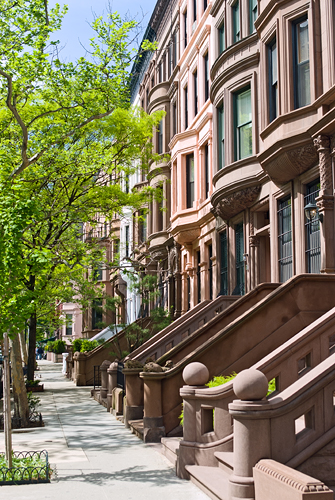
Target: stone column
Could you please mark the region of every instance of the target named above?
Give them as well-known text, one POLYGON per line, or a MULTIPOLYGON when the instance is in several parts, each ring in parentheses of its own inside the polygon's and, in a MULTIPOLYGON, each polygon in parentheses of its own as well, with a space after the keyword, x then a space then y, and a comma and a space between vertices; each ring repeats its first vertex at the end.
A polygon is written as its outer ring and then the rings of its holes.
POLYGON ((178 477, 185 479, 189 479, 189 475, 185 467, 187 465, 196 465, 196 459, 195 455, 196 451, 194 444, 197 440, 197 400, 194 393, 199 389, 206 388, 205 384, 209 381, 209 373, 207 367, 201 363, 197 362, 193 362, 186 366, 183 371, 183 379, 186 385, 181 388, 180 393, 183 399, 183 437, 179 447, 179 457, 177 463, 177 468, 176 472, 178 477))
POLYGON ((162 380, 166 375, 162 372, 157 373, 155 372, 142 372, 141 375, 144 385, 144 412, 143 425, 144 429, 143 438, 144 442, 160 442, 161 438, 165 436, 165 430, 162 412, 162 380))
POLYGON ((314 139, 314 145, 318 151, 319 157, 320 182, 321 186, 320 193, 316 200, 322 222, 320 223, 321 241, 321 273, 335 273, 334 244, 334 198, 332 176, 332 160, 330 152, 330 139, 326 136, 320 135, 314 139))
POLYGON ((77 352, 74 355, 75 378, 75 382, 76 386, 86 386, 86 357, 87 357, 85 353, 77 352))
POLYGON ((125 416, 125 426, 129 429, 129 421, 134 420, 138 420, 143 418, 143 410, 144 406, 143 397, 143 380, 139 376, 140 372, 142 372, 143 368, 124 368, 123 373, 125 376, 126 399, 125 416))
POLYGON ((241 401, 235 401, 229 405, 229 413, 234 417, 234 464, 233 475, 229 478, 231 498, 235 500, 240 499, 250 499, 255 498, 254 489, 253 468, 259 460, 271 457, 270 434, 270 419, 259 419, 255 411, 248 411, 248 405, 255 407, 255 401, 259 405, 259 409, 263 410, 268 403, 267 401, 260 401, 266 396, 268 388, 268 382, 266 376, 258 370, 252 369, 241 371, 234 381, 233 386, 234 392, 241 401))
POLYGON ((67 358, 69 355, 69 353, 65 352, 66 353, 62 353, 63 360, 62 373, 62 374, 66 375, 67 371, 67 358))
POLYGON ((108 378, 107 387, 108 391, 107 394, 107 410, 109 413, 112 407, 112 392, 115 387, 117 387, 117 380, 118 362, 116 359, 114 362, 110 364, 108 369, 107 370, 107 380, 108 378))

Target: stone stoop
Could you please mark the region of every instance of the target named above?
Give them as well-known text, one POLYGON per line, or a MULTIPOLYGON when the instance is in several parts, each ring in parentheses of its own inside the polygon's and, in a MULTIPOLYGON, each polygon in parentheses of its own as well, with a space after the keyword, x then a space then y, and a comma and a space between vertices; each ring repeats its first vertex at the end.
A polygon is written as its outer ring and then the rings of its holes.
POLYGON ((176 467, 179 453, 179 447, 180 441, 183 439, 180 437, 163 437, 165 438, 161 438, 162 450, 162 452, 167 459, 176 467))
POLYGON ((144 427, 143 423, 143 419, 139 419, 141 420, 132 420, 128 421, 129 427, 132 433, 142 440, 143 440, 144 427))
POLYGON ((215 452, 214 455, 218 461, 219 468, 223 470, 226 474, 230 475, 233 474, 233 468, 234 462, 233 458, 234 456, 233 452, 215 452))
POLYGON ((229 474, 219 467, 214 467, 191 465, 186 465, 185 467, 190 476, 192 482, 203 491, 213 500, 230 500, 229 487, 229 474))

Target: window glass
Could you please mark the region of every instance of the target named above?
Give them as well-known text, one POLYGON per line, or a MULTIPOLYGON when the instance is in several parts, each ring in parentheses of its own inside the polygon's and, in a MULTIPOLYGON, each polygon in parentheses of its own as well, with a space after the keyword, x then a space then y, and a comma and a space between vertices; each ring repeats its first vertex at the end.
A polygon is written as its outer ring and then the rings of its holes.
POLYGON ((219 162, 218 168, 219 170, 224 167, 225 161, 224 138, 224 109, 223 105, 218 108, 218 144, 219 152, 218 150, 219 156, 218 154, 219 162))
POLYGON ((251 101, 251 89, 249 88, 241 92, 235 94, 235 103, 236 125, 236 160, 246 158, 252 154, 252 124, 251 101))
POLYGON ((258 10, 257 0, 249 0, 250 10, 250 33, 252 33, 256 31, 255 26, 254 24, 257 18, 258 10))
POLYGON ((294 56, 294 61, 295 65, 294 72, 294 105, 296 109, 310 104, 310 74, 309 51, 309 42, 308 19, 304 19, 296 22, 293 26, 294 56))
POLYGON ((194 114, 197 115, 198 113, 198 83, 197 70, 193 73, 194 91, 194 114))
POLYGON ((240 13, 239 0, 237 0, 233 6, 233 43, 234 43, 240 40, 240 13))
MULTIPOLYGON (((306 255, 307 273, 320 273, 321 263, 321 253, 320 230, 320 220, 318 210, 315 217, 311 220, 309 220, 305 217, 306 250, 306 255)), ((304 201, 304 206, 308 205, 309 203, 316 204, 316 199, 319 195, 320 187, 320 179, 318 179, 307 185, 306 194, 304 201)))
POLYGON ((185 117, 184 115, 185 121, 185 129, 189 128, 188 127, 188 89, 187 85, 184 89, 184 105, 185 117))
POLYGON ((269 63, 269 122, 273 121, 278 115, 278 83, 277 60, 277 47, 276 38, 274 38, 268 47, 269 63))
POLYGON ((187 196, 187 208, 192 208, 195 197, 194 196, 194 156, 195 155, 191 154, 186 156, 186 168, 187 196))
POLYGON ((224 51, 226 47, 225 46, 225 28, 224 23, 222 23, 218 30, 219 32, 219 52, 220 54, 224 51))
POLYGON ((208 53, 206 53, 204 57, 204 64, 205 90, 205 102, 208 100, 209 96, 209 60, 208 53))
POLYGON ((293 268, 292 266, 293 262, 292 231, 291 208, 291 197, 288 197, 278 202, 278 229, 279 263, 279 268, 280 282, 285 282, 292 276, 293 268))

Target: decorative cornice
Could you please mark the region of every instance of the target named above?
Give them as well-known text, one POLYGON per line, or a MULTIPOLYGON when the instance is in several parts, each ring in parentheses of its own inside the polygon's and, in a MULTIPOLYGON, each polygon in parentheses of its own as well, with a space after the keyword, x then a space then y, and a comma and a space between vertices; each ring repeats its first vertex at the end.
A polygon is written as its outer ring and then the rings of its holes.
POLYGON ((324 483, 315 479, 313 483, 310 477, 296 471, 284 465, 271 460, 262 460, 255 465, 255 469, 261 471, 266 474, 272 477, 281 482, 286 484, 296 490, 300 491, 304 493, 320 492, 325 491, 331 491, 324 483), (306 481, 304 482, 297 477, 292 476, 301 476, 301 478, 306 477, 306 481))

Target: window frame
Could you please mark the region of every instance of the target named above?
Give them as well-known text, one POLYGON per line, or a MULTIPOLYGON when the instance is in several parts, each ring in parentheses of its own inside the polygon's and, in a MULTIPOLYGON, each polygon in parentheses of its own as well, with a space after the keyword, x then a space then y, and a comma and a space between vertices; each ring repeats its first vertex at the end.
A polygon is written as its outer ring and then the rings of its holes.
POLYGON ((249 157, 253 155, 253 130, 252 125, 253 121, 252 96, 252 89, 251 83, 237 90, 233 94, 233 99, 234 121, 234 161, 238 161, 249 157), (238 97, 246 92, 250 92, 250 110, 251 120, 239 123, 238 125, 238 116, 237 112, 238 102, 238 97), (240 133, 241 129, 247 126, 249 124, 251 124, 250 130, 251 136, 251 148, 250 152, 246 156, 242 156, 241 147, 240 133))
POLYGON ((279 105, 278 82, 278 47, 276 33, 267 45, 268 67, 268 81, 269 103, 269 123, 275 120, 278 116, 279 105), (274 44, 276 51, 276 80, 274 85, 273 76, 273 50, 274 44))
POLYGON ((189 209, 193 208, 193 206, 195 199, 195 157, 194 152, 186 155, 186 160, 185 158, 186 164, 186 208, 189 209))
POLYGON ((305 14, 291 21, 292 25, 292 49, 293 71, 293 99, 294 109, 299 109, 306 106, 311 105, 311 59, 310 55, 311 51, 310 36, 310 24, 307 12, 305 14), (307 25, 308 33, 307 37, 308 41, 308 60, 306 60, 301 63, 298 62, 299 56, 298 35, 297 30, 297 26, 305 22, 307 21, 307 25), (300 86, 302 78, 300 74, 301 68, 307 65, 308 67, 309 89, 309 97, 303 102, 301 102, 302 98, 300 94, 300 86))

